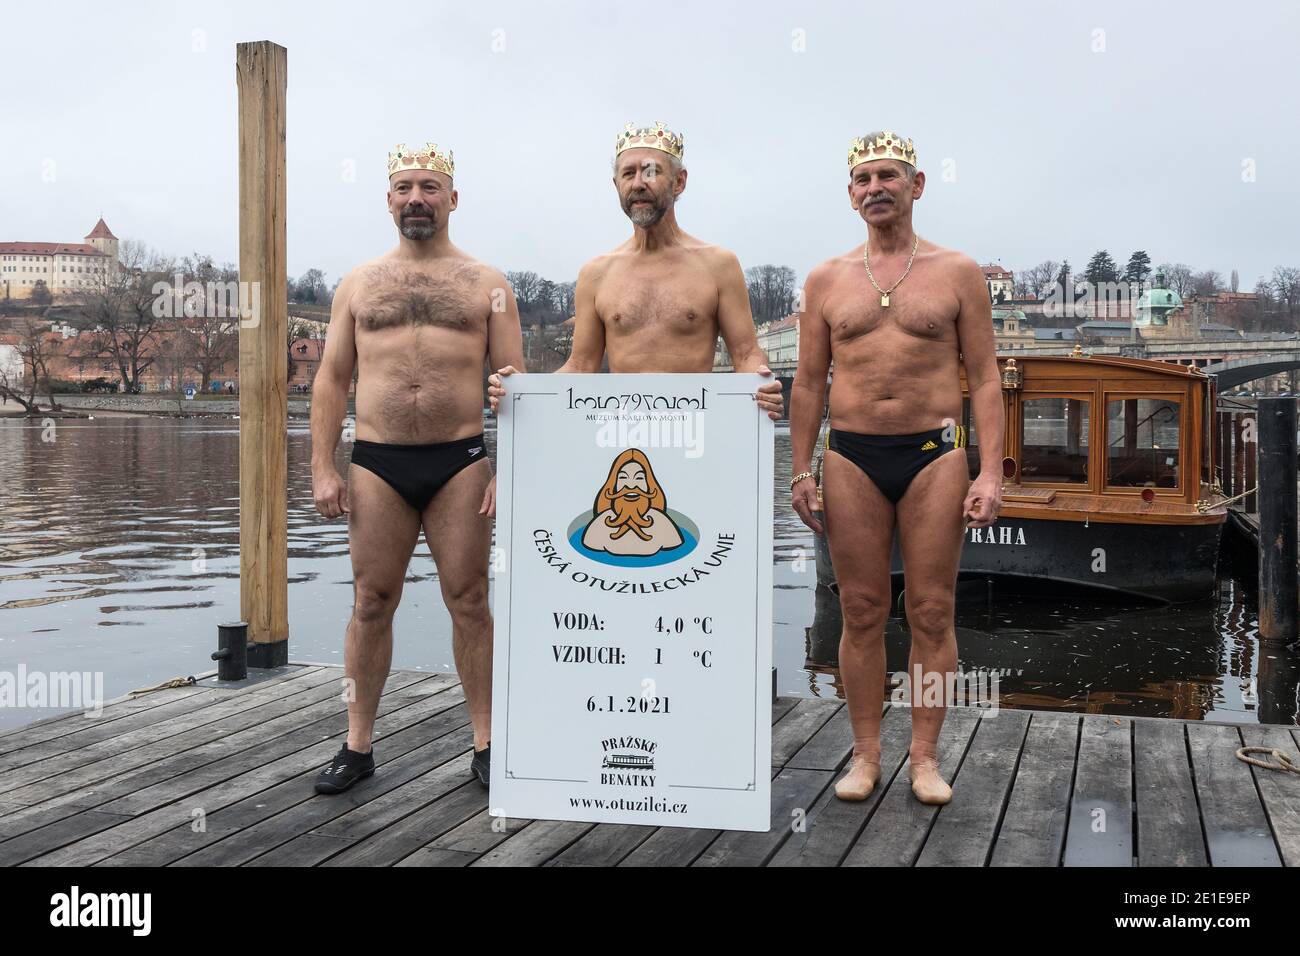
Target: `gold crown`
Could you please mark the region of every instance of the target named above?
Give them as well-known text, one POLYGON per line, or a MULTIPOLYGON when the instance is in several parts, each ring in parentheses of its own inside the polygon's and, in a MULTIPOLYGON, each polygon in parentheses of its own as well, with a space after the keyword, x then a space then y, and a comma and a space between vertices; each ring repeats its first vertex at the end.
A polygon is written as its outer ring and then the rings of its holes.
POLYGON ((659 149, 675 157, 679 160, 683 159, 684 145, 682 136, 667 129, 662 122, 656 121, 655 126, 639 128, 629 122, 616 139, 616 156, 626 149, 643 147, 659 149))
POLYGON ((442 150, 437 144, 430 142, 417 149, 410 149, 403 143, 399 144, 388 155, 388 173, 390 177, 397 172, 409 169, 420 169, 440 172, 454 178, 454 163, 452 150, 442 150))
POLYGON ((869 141, 861 137, 854 138, 851 143, 848 155, 848 166, 850 170, 861 163, 882 159, 894 159, 916 167, 916 151, 910 138, 905 140, 891 131, 885 130, 869 141))

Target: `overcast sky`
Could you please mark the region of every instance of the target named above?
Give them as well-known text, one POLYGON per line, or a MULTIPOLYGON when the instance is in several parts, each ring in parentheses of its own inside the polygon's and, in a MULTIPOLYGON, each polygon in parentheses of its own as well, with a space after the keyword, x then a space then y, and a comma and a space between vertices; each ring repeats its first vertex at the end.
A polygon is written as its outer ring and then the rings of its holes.
POLYGON ((1133 250, 1227 275, 1238 268, 1243 292, 1279 264, 1300 266, 1299 7, 1293 3, 915 3, 745 2, 275 3, 97 3, 61 3, 57 18, 38 3, 6 5, 0 161, 0 240, 80 241, 101 213, 119 238, 140 239, 168 254, 208 253, 222 261, 237 261, 235 42, 268 39, 288 47, 288 266, 292 276, 316 266, 334 279, 397 241, 384 205, 386 151, 397 142, 445 144, 455 150, 460 206, 450 225, 457 245, 503 269, 530 269, 560 282, 630 233, 609 178, 613 141, 624 123, 662 121, 684 134, 689 183, 677 213, 687 232, 735 250, 744 266, 787 263, 799 273, 862 240, 865 227, 848 205, 844 160, 851 137, 889 127, 913 138, 929 183, 913 219, 920 236, 1014 269, 1065 257, 1079 270, 1103 246, 1123 265, 1133 250))

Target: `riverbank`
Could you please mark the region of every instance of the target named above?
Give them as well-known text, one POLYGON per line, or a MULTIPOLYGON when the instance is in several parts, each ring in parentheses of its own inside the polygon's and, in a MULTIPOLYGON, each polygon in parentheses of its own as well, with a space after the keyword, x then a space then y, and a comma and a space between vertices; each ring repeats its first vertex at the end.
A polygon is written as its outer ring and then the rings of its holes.
MULTIPOLYGON (((139 395, 121 394, 89 394, 74 393, 56 395, 56 400, 65 412, 74 413, 74 417, 85 417, 81 413, 92 411, 110 417, 132 416, 136 415, 180 417, 205 416, 237 416, 239 412, 239 396, 202 397, 189 400, 146 394, 139 395)), ((310 416, 310 395, 290 394, 288 401, 288 418, 305 418, 310 416)), ((20 417, 26 414, 20 405, 11 402, 8 406, 0 406, 0 417, 20 417)), ((50 414, 58 418, 58 412, 51 413, 43 402, 41 415, 50 414)))

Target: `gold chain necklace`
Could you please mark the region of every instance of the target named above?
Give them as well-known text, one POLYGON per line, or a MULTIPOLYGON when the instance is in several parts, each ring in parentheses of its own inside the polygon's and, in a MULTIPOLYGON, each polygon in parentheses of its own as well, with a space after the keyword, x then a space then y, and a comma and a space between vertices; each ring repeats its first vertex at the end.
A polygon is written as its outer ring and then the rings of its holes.
POLYGON ((890 295, 906 277, 910 271, 919 242, 919 235, 914 235, 914 241, 913 248, 904 272, 900 278, 887 290, 883 290, 876 281, 872 273, 867 250, 867 243, 864 243, 863 259, 869 279, 874 288, 881 294, 880 305, 886 308, 890 306, 890 295))

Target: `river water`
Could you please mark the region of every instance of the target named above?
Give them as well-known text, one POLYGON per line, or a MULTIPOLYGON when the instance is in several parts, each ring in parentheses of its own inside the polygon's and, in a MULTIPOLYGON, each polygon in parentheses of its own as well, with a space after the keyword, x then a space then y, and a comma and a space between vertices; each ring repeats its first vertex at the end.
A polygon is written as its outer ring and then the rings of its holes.
MULTIPOLYGON (((117 417, 58 421, 52 433, 39 422, 0 418, 0 672, 102 672, 105 697, 210 669, 218 622, 238 620, 238 421, 228 418, 117 417)), ((1275 663, 1287 653, 1258 641, 1256 604, 1251 588, 1224 570, 1213 598, 1196 605, 1159 608, 1011 598, 959 600, 957 618, 961 670, 996 674, 999 706, 1256 722, 1261 673, 1277 688, 1275 663)), ((345 523, 320 519, 310 501, 309 433, 304 419, 288 426, 290 660, 342 664, 342 641, 353 598, 345 523)), ((789 508, 790 449, 788 432, 777 431, 774 561, 774 660, 781 694, 830 697, 841 693, 834 670, 805 666, 805 629, 812 623, 815 579, 811 535, 789 508)), ((450 620, 439 598, 435 568, 422 542, 411 564, 395 624, 394 668, 451 671, 450 620)), ((904 622, 891 618, 886 633, 890 671, 906 670, 908 640, 904 622)), ((58 711, 0 706, 0 732, 58 711)), ((343 468, 350 446, 343 445, 337 459, 343 468)))

